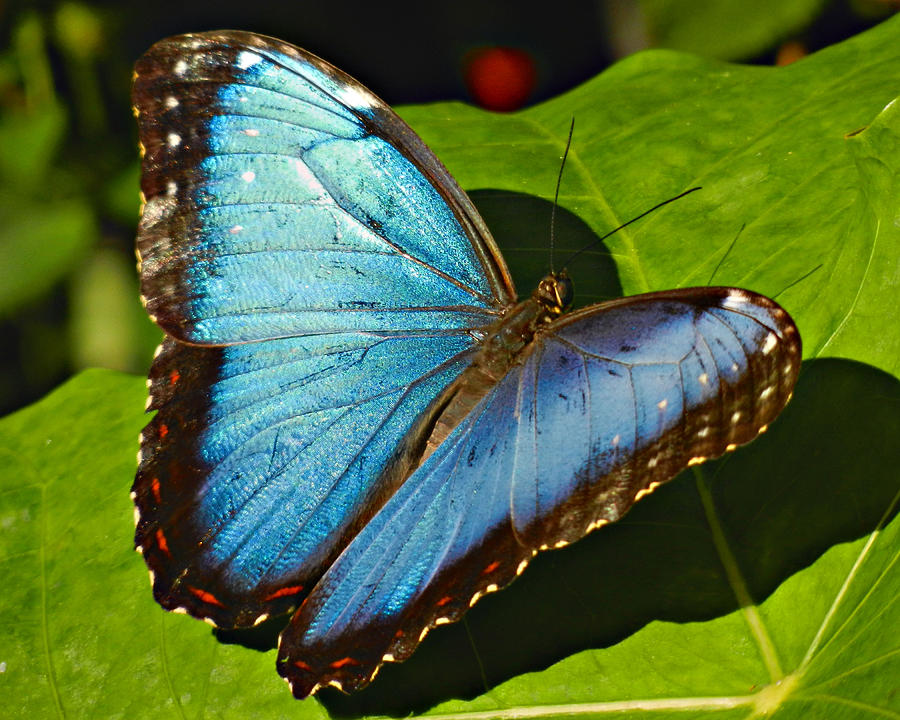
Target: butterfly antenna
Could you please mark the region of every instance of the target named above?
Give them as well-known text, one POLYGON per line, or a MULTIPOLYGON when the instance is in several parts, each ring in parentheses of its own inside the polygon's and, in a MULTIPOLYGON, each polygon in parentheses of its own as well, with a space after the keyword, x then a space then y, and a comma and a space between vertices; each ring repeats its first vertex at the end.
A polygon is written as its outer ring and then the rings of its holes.
POLYGON ((821 263, 809 271, 799 278, 788 285, 777 293, 771 296, 772 299, 776 299, 777 297, 796 285, 805 280, 824 266, 821 263))
POLYGON ((615 228, 589 244, 574 253, 567 261, 566 266, 570 265, 578 256, 602 242, 607 238, 619 231, 666 205, 682 198, 689 194, 701 189, 702 187, 698 186, 689 189, 675 196, 661 202, 615 228))
POLYGON ((567 140, 559 171, 556 187, 553 205, 551 210, 550 231, 550 265, 551 273, 555 271, 554 264, 555 232, 555 217, 558 204, 558 199, 563 171, 571 144, 573 135, 575 121, 573 116, 571 122, 567 140))
POLYGON ((711 286, 714 277, 721 267, 725 260, 730 254, 736 243, 746 226, 745 222, 740 228, 725 253, 720 259, 710 276, 705 286, 711 286))

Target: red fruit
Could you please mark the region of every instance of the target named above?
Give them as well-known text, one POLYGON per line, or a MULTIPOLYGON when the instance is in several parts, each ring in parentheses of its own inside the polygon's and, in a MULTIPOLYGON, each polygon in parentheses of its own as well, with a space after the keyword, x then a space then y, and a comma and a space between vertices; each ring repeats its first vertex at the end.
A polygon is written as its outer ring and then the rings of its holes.
POLYGON ((534 88, 536 80, 536 70, 533 58, 526 52, 520 49, 505 47, 493 47, 476 50, 468 57, 464 75, 467 88, 476 104, 490 110, 507 112, 521 108, 526 102, 534 88))

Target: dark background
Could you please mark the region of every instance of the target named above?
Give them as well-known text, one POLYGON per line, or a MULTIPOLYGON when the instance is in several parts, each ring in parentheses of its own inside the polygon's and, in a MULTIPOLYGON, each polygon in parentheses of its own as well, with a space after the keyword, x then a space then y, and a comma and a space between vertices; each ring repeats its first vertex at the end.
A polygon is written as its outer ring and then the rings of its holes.
MULTIPOLYGON (((0 413, 7 413, 37 399, 80 368, 99 365, 144 374, 159 336, 140 308, 133 259, 133 237, 138 209, 137 141, 129 100, 131 65, 149 45, 168 34, 234 27, 272 35, 309 49, 358 78, 391 105, 474 98, 465 81, 468 66, 486 47, 512 47, 534 68, 534 80, 524 105, 537 103, 585 81, 622 56, 642 48, 667 43, 667 16, 651 3, 634 0, 558 0, 545 4, 455 0, 451 3, 393 2, 281 2, 221 0, 213 3, 164 0, 140 3, 86 2, 14 2, 0 5, 0 413)), ((773 30, 765 46, 750 52, 743 46, 715 50, 725 60, 768 64, 787 61, 860 32, 893 12, 892 3, 875 0, 825 0, 801 22, 773 30)), ((678 13, 703 13, 716 3, 691 0, 676 5, 678 13)), ((704 53, 702 34, 691 50, 704 53)), ((719 31, 710 25, 709 38, 719 31)))

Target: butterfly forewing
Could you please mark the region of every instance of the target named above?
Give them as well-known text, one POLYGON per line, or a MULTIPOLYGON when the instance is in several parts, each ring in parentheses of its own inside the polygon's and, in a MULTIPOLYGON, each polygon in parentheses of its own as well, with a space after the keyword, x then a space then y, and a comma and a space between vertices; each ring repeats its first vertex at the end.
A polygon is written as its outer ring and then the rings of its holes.
POLYGON ((137 64, 134 97, 144 153, 142 187, 146 203, 138 235, 143 294, 149 310, 169 334, 189 342, 219 344, 325 331, 472 327, 483 323, 485 311, 496 313, 512 300, 512 286, 486 229, 473 223, 474 210, 431 153, 408 131, 401 149, 394 137, 405 126, 381 101, 319 59, 276 41, 243 34, 210 34, 177 38, 157 44, 137 64))

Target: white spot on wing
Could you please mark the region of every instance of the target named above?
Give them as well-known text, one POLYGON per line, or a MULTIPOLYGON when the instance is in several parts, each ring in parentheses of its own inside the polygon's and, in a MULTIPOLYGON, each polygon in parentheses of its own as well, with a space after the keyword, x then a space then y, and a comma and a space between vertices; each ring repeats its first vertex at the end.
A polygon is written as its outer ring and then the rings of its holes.
POLYGON ((249 170, 242 173, 241 177, 245 182, 249 183, 254 181, 256 176, 254 171, 249 170))
POLYGON ((696 433, 698 437, 704 438, 708 436, 710 431, 710 429, 708 426, 703 428, 696 433))
POLYGON ((167 138, 167 142, 170 147, 177 147, 181 142, 181 136, 174 132, 168 134, 167 138))
POLYGON ((336 93, 341 101, 348 106, 359 109, 369 109, 377 105, 377 101, 374 95, 363 90, 354 87, 344 86, 336 93))
POLYGON ((739 421, 741 417, 741 411, 737 411, 732 414, 731 419, 732 424, 737 424, 739 421))
POLYGON ((761 349, 763 354, 768 354, 774 349, 777 344, 777 336, 773 333, 769 333, 761 349))
POLYGON ((709 384, 708 383, 708 374, 704 372, 705 373, 701 373, 698 377, 698 381, 703 385, 709 384))
POLYGON ((259 129, 254 129, 250 128, 242 131, 244 134, 250 137, 258 137, 260 133, 259 129))
POLYGON ((440 617, 435 620, 435 625, 441 625, 448 624, 451 622, 450 618, 446 617, 440 617))
POLYGON ((667 406, 668 402, 665 398, 658 403, 657 402, 657 406, 660 410, 664 410, 667 406))
POLYGON ((230 234, 235 235, 239 233, 243 230, 243 226, 239 225, 235 225, 229 230, 230 234))
POLYGON ((592 531, 605 525, 609 524, 609 520, 605 519, 606 518, 602 518, 594 521, 589 524, 588 528, 588 532, 592 531))
POLYGON ((748 302, 746 296, 739 292, 733 291, 728 294, 722 301, 722 307, 739 307, 748 302))
POLYGON ((396 660, 395 659, 394 655, 390 653, 385 653, 382 658, 382 662, 393 662, 396 660))
POLYGON ((528 560, 522 560, 519 564, 516 570, 516 575, 521 575, 524 571, 526 568, 528 564, 528 560))
POLYGON ((765 400, 773 394, 774 390, 774 386, 768 386, 761 391, 759 396, 761 400, 765 400))
POLYGON ((655 482, 651 482, 649 486, 637 492, 635 496, 635 501, 637 501, 653 492, 662 483, 654 481, 655 482))
POLYGON ((188 67, 187 62, 183 59, 179 59, 175 64, 173 70, 174 74, 179 76, 183 75, 186 71, 188 67))
POLYGON ((255 53, 245 50, 238 54, 236 63, 237 67, 245 70, 261 62, 262 62, 262 57, 255 53))
POLYGON ((170 109, 179 106, 179 101, 176 97, 172 96, 168 96, 165 101, 166 107, 170 109))

